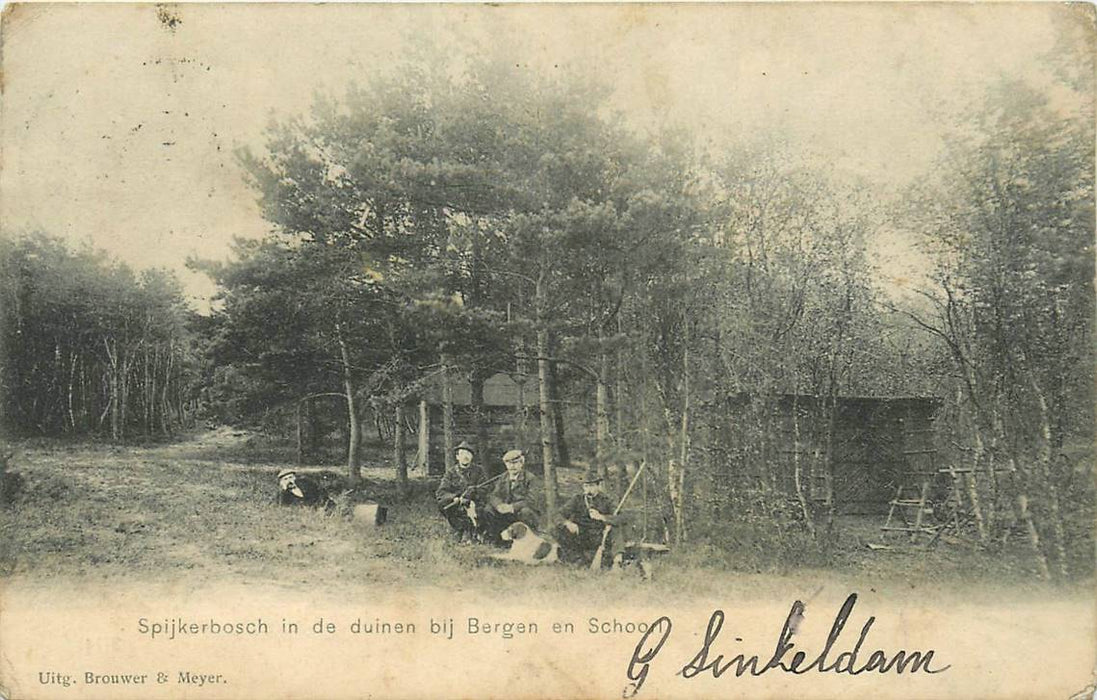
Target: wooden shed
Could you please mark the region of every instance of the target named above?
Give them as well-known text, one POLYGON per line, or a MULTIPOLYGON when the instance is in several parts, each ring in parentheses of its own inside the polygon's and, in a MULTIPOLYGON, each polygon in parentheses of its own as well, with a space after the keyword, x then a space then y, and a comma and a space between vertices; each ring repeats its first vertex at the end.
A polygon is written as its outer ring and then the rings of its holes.
POLYGON ((835 397, 789 394, 764 397, 737 394, 726 399, 717 437, 723 447, 728 468, 744 479, 766 479, 779 490, 795 496, 797 477, 804 495, 817 503, 832 495, 836 512, 847 514, 885 513, 899 486, 912 486, 936 476, 938 469, 934 423, 942 402, 934 397, 835 397))
MULTIPOLYGON (((493 475, 502 469, 501 454, 510 448, 528 448, 531 431, 536 430, 538 397, 536 378, 499 372, 486 378, 483 385, 483 405, 478 409, 473 406, 471 382, 466 379, 453 380, 451 386, 454 415, 454 429, 455 441, 468 440, 474 443, 478 453, 476 461, 493 475)), ((445 471, 446 457, 444 450, 442 383, 440 379, 429 384, 424 391, 419 409, 419 443, 418 464, 426 466, 429 475, 441 475, 445 471)))

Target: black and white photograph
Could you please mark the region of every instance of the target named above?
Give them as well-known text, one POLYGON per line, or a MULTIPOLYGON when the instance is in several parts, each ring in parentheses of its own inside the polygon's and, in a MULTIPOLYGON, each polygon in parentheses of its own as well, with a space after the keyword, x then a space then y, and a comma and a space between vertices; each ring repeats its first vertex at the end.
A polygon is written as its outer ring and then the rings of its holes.
POLYGON ((480 698, 1097 698, 1095 571, 1095 8, 1081 3, 405 4, 7 4, 0 28, 0 699, 480 698))

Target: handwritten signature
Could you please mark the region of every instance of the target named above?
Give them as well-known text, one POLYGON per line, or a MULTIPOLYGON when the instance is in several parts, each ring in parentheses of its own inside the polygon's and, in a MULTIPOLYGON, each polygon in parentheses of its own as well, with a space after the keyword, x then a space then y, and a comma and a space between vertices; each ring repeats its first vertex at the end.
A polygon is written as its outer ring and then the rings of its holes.
MULTIPOLYGON (((687 680, 711 672, 713 678, 719 678, 730 671, 736 678, 744 675, 761 676, 772 670, 801 675, 811 672, 843 674, 854 676, 873 671, 883 674, 917 673, 936 674, 948 670, 952 665, 934 666, 935 649, 909 651, 901 649, 892 653, 879 649, 873 651, 859 664, 863 645, 876 619, 873 615, 867 619, 853 648, 839 653, 830 661, 830 655, 857 601, 857 594, 850 594, 838 612, 821 652, 808 664, 808 652, 794 649, 795 645, 791 640, 803 618, 805 604, 798 600, 794 602, 778 636, 776 645, 769 659, 763 663, 758 655, 738 654, 726 661, 723 654, 716 654, 713 649, 725 621, 724 611, 717 609, 710 616, 701 649, 677 672, 687 680)), ((625 697, 631 697, 638 693, 646 680, 651 666, 670 636, 673 624, 669 617, 661 616, 645 631, 634 649, 627 668, 628 685, 625 689, 625 697)))

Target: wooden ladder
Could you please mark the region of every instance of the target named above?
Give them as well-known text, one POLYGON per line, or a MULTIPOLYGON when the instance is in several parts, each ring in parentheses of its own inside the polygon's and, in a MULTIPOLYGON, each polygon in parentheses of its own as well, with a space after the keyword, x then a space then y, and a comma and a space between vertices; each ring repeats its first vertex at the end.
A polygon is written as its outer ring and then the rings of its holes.
POLYGON ((918 498, 903 498, 903 487, 899 485, 895 497, 889 503, 889 511, 885 524, 881 527, 882 536, 886 538, 889 533, 909 533, 909 541, 913 544, 917 544, 919 535, 925 535, 931 538, 937 533, 937 528, 924 524, 924 517, 927 507, 927 501, 930 485, 929 480, 924 480, 921 485, 918 498), (898 520, 902 524, 892 524, 898 520), (913 510, 913 518, 910 517, 913 510), (896 521, 897 512, 899 517, 896 521))
POLYGON ((901 420, 901 449, 902 461, 907 478, 907 489, 917 476, 919 483, 917 497, 903 497, 903 485, 898 486, 895 496, 889 503, 889 512, 882 530, 882 539, 893 533, 908 535, 911 544, 917 544, 920 536, 926 536, 928 542, 933 542, 940 528, 926 523, 925 516, 927 512, 931 486, 937 474, 937 450, 934 440, 933 416, 929 418, 927 427, 918 427, 913 412, 908 409, 907 413, 901 420))

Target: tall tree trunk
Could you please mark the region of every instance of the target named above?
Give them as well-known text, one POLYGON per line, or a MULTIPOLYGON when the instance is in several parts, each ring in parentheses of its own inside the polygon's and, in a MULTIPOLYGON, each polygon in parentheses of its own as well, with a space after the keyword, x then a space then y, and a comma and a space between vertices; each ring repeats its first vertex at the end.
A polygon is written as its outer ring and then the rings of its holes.
POLYGON ((1022 491, 1016 497, 1015 502, 1019 518, 1023 525, 1036 561, 1039 573, 1042 579, 1051 580, 1047 559, 1043 552, 1038 532, 1028 507, 1028 496, 1022 491))
MULTIPOLYGON (((523 444, 529 444, 529 411, 527 411, 526 386, 531 373, 525 339, 518 333, 512 349, 515 355, 515 364, 513 377, 517 383, 516 414, 519 438, 523 444)), ((512 306, 508 301, 506 311, 506 320, 509 325, 512 321, 512 306)), ((488 476, 494 476, 502 470, 501 464, 498 471, 491 466, 487 468, 488 476)))
POLYGON ((442 355, 443 371, 442 375, 443 385, 443 395, 442 399, 443 405, 443 437, 444 467, 447 472, 454 468, 455 458, 454 452, 456 443, 455 438, 453 393, 452 358, 447 355, 442 355))
MULTIPOLYGON (((684 480, 680 476, 681 469, 677 457, 682 451, 679 445, 681 421, 677 425, 671 398, 666 381, 660 381, 661 377, 657 376, 654 383, 659 398, 663 420, 661 430, 666 442, 666 483, 665 502, 669 503, 670 515, 663 518, 665 541, 670 542, 672 536, 668 529, 668 523, 675 523, 674 542, 681 542, 680 529, 676 526, 680 519, 681 487, 684 480)), ((684 386, 682 396, 685 397, 684 386)))
MULTIPOLYGON (((987 459, 989 494, 987 510, 990 515, 990 524, 989 528, 983 509, 978 489, 977 470, 985 455, 985 445, 980 428, 980 404, 974 395, 976 385, 976 376, 970 365, 964 362, 960 356, 967 388, 972 404, 975 408, 974 415, 970 416, 971 430, 974 450, 971 475, 965 479, 965 486, 972 509, 972 514, 976 522, 977 531, 980 541, 985 543, 992 532, 995 521, 995 500, 998 498, 994 459, 987 459)), ((961 404, 962 393, 959 389, 957 399, 958 410, 961 404)))
POLYGON ((681 487, 683 481, 677 457, 672 454, 667 463, 667 483, 668 495, 672 510, 674 526, 674 541, 676 545, 681 545, 683 539, 681 531, 681 524, 683 520, 681 505, 682 498, 681 487))
POLYGON ((128 353, 123 353, 122 355, 120 385, 121 385, 120 395, 121 413, 120 417, 121 439, 123 444, 126 442, 127 434, 126 430, 128 425, 129 415, 129 395, 131 367, 128 353))
POLYGON ((552 406, 550 392, 550 376, 548 356, 549 346, 547 328, 542 327, 537 330, 537 340, 540 420, 540 436, 542 451, 546 514, 546 522, 553 522, 555 517, 557 478, 554 460, 553 437, 555 430, 552 419, 552 406))
POLYGON ((394 451, 394 459, 398 486, 402 494, 406 494, 408 486, 408 472, 405 451, 405 428, 404 403, 403 399, 398 399, 395 408, 394 451))
POLYGON ((484 400, 484 384, 486 377, 482 370, 476 369, 470 374, 470 401, 474 424, 475 444, 477 451, 486 459, 488 446, 487 417, 484 400))
POLYGON ((805 525, 811 537, 816 540, 817 533, 809 502, 802 481, 802 468, 800 456, 801 440, 801 435, 799 415, 799 387, 794 387, 792 410, 793 433, 794 441, 792 454, 793 458, 793 479, 797 497, 804 519, 805 525))
MULTIPOLYGON (((985 452, 983 440, 977 425, 973 423, 972 427, 974 444, 973 451, 972 472, 965 475, 965 487, 972 510, 972 514, 975 520, 979 541, 984 543, 988 540, 989 531, 984 517, 979 495, 976 474, 985 452)), ((994 465, 990 463, 989 468, 993 474, 994 465)))
POLYGON ((59 428, 63 429, 65 422, 65 415, 62 376, 62 370, 64 362, 64 354, 61 347, 61 339, 57 338, 54 345, 54 364, 49 376, 49 381, 52 389, 51 394, 55 400, 51 408, 49 419, 51 426, 51 431, 55 431, 59 428))
POLYGON ((429 406, 425 399, 419 401, 418 449, 417 452, 417 464, 418 468, 422 469, 425 475, 429 472, 428 462, 429 458, 430 425, 429 412, 429 406))
MULTIPOLYGON (((571 466, 569 449, 566 438, 564 417, 561 398, 558 388, 559 384, 556 363, 548 362, 548 391, 550 399, 550 407, 553 430, 551 435, 553 451, 556 458, 555 463, 558 468, 567 469, 571 466)), ((551 337, 547 345, 549 352, 553 351, 551 337)))
POLYGON ((516 413, 518 425, 518 433, 522 436, 524 440, 528 430, 528 415, 526 409, 526 379, 525 375, 518 375, 521 379, 517 383, 516 413))
POLYGON ((550 366, 548 358, 550 351, 548 321, 543 286, 543 280, 539 277, 536 282, 535 291, 535 303, 537 327, 536 334, 539 400, 539 429, 542 452, 545 505, 545 522, 550 523, 555 522, 556 512, 557 481, 556 466, 554 461, 553 438, 555 429, 552 418, 552 404, 550 366))
POLYGON ((110 420, 112 441, 117 442, 122 438, 121 389, 119 375, 119 361, 116 342, 103 340, 108 356, 108 380, 109 384, 108 405, 110 420))
MULTIPOLYGON (((625 344, 621 340, 616 353, 616 372, 614 390, 612 399, 615 410, 615 440, 619 448, 623 450, 627 448, 625 444, 626 426, 625 408, 626 386, 625 359, 625 344)), ((624 337, 624 322, 621 314, 617 315, 618 333, 619 337, 624 337)))
POLYGON ((304 407, 305 413, 306 439, 306 459, 310 460, 314 460, 321 454, 321 417, 313 400, 309 400, 304 407))
POLYGON ((596 390, 595 450, 595 457, 596 463, 604 479, 608 479, 609 445, 609 424, 608 391, 609 355, 602 349, 599 358, 599 369, 596 390))
MULTIPOLYGON (((688 464, 690 448, 690 423, 691 401, 690 370, 690 354, 689 349, 690 337, 688 320, 684 329, 683 348, 682 406, 678 442, 679 452, 677 469, 672 469, 668 476, 672 478, 670 482, 675 520, 675 541, 679 546, 686 541, 685 500, 685 475, 688 464)), ((669 464, 675 464, 673 458, 669 464)))
POLYGON ((151 433, 152 419, 152 401, 150 397, 150 383, 151 361, 148 344, 146 342, 143 349, 142 366, 141 370, 142 374, 141 400, 143 405, 142 426, 142 430, 146 438, 150 437, 151 433))
POLYGON ((359 465, 360 431, 361 430, 355 394, 355 390, 348 348, 343 335, 341 323, 337 323, 335 327, 337 341, 339 346, 348 416, 348 436, 347 469, 351 487, 361 483, 361 475, 359 465))
MULTIPOLYGON (((823 470, 824 494, 824 508, 825 516, 824 531, 827 545, 834 544, 833 539, 836 535, 834 528, 835 505, 834 484, 834 439, 837 429, 837 392, 835 387, 830 396, 827 424, 826 440, 824 450, 823 470)), ((812 478, 813 488, 817 480, 817 475, 813 473, 812 478)), ((812 464, 817 464, 817 459, 812 464)))
POLYGON ((304 463, 303 421, 302 406, 304 400, 298 400, 295 407, 296 443, 296 464, 301 467, 304 463))
MULTIPOLYGON (((636 388, 640 399, 638 426, 642 464, 649 464, 651 458, 648 439, 648 427, 650 418, 648 412, 647 394, 648 362, 646 353, 641 349, 641 368, 639 380, 639 384, 636 388)), ((647 541, 649 526, 648 503, 649 505, 648 479, 646 474, 642 481, 642 492, 644 507, 643 512, 642 535, 643 541, 647 541)))
POLYGON ((80 368, 81 412, 83 431, 88 432, 92 431, 93 421, 93 412, 88 401, 87 392, 88 381, 87 377, 86 360, 84 356, 84 351, 81 351, 80 360, 80 368))
POLYGON ((175 418, 172 411, 172 403, 170 397, 171 380, 174 369, 174 343, 169 343, 168 352, 165 368, 162 393, 161 412, 161 426, 163 433, 169 436, 174 434, 176 416, 175 418))
POLYGON ((73 404, 75 375, 77 356, 77 352, 73 351, 70 354, 70 368, 67 392, 67 405, 70 428, 72 432, 76 432, 76 422, 73 404))
MULTIPOLYGON (((1027 371, 1030 385, 1037 400, 1040 420, 1040 439, 1037 458, 1040 475, 1044 482, 1048 497, 1048 505, 1055 539, 1054 544, 1056 555, 1057 573, 1064 578, 1070 576, 1065 544, 1066 538, 1060 507, 1060 499, 1055 475, 1052 470, 1051 457, 1053 442, 1050 414, 1045 396, 1032 369, 1028 366, 1027 371)), ((1022 362, 1027 361, 1022 351, 1021 356, 1022 362)))
POLYGON ((162 428, 163 420, 163 416, 160 410, 159 393, 160 393, 159 380, 159 367, 162 362, 162 356, 160 350, 154 351, 152 367, 150 369, 148 396, 150 406, 149 425, 149 430, 150 434, 159 430, 160 434, 164 434, 162 428))

